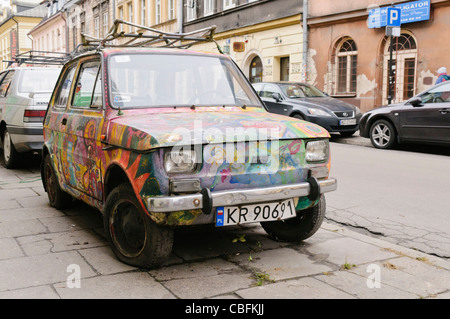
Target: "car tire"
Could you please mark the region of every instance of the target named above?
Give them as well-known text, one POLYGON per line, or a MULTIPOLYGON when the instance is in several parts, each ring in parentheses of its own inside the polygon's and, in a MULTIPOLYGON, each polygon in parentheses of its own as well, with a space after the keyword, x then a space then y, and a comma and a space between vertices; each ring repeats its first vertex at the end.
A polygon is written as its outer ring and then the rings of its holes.
POLYGON ((58 180, 54 171, 50 156, 51 155, 47 154, 44 159, 43 176, 45 185, 45 189, 47 193, 50 205, 57 209, 63 209, 69 206, 72 201, 72 197, 61 189, 58 180))
POLYGON ((3 149, 3 154, 4 166, 9 169, 16 167, 18 161, 19 155, 15 148, 8 131, 6 128, 5 130, 2 137, 3 149))
POLYGON ((293 115, 292 116, 292 117, 300 120, 305 120, 303 116, 299 114, 295 114, 293 115))
POLYGON ((127 264, 141 268, 151 269, 162 265, 169 257, 172 249, 174 234, 173 229, 160 226, 153 222, 150 218, 143 210, 133 190, 129 184, 125 183, 114 188, 107 198, 103 213, 105 234, 114 252, 118 259, 127 264))
POLYGON ((305 210, 297 211, 297 216, 289 219, 278 221, 262 222, 261 225, 266 232, 273 238, 277 240, 292 242, 300 242, 314 235, 321 226, 324 219, 326 208, 325 196, 321 195, 320 199, 318 204, 305 210))
POLYGON ((370 129, 369 134, 372 145, 376 148, 381 149, 387 149, 392 148, 396 144, 396 140, 397 136, 395 129, 391 122, 386 120, 382 119, 374 122, 370 129))

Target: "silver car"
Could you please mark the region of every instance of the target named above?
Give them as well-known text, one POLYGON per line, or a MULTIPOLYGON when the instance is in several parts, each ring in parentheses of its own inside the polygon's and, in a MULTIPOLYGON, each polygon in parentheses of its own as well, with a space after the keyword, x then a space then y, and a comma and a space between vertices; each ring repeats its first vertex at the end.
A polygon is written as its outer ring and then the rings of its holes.
POLYGON ((54 67, 50 68, 42 67, 16 67, 4 71, 0 73, 0 132, 1 146, 3 149, 3 158, 5 167, 12 168, 17 164, 21 153, 36 151, 41 151, 43 143, 43 121, 49 100, 56 82, 60 73, 60 68, 54 67))

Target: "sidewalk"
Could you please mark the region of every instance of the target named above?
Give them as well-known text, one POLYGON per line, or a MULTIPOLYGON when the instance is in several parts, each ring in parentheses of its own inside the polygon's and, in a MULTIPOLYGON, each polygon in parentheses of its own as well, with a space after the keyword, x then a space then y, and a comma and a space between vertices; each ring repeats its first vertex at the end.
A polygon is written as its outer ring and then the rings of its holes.
POLYGON ((49 207, 47 197, 42 187, 38 165, 32 169, 7 170, 0 166, 0 298, 98 298, 199 299, 203 298, 224 299, 251 299, 280 298, 284 299, 335 298, 353 299, 392 298, 415 299, 419 298, 450 299, 450 261, 428 255, 355 232, 341 226, 327 223, 311 238, 300 244, 283 243, 271 240, 258 225, 217 229, 210 227, 201 227, 184 229, 176 233, 173 253, 168 263, 159 269, 151 270, 141 270, 125 265, 116 259, 104 238, 100 213, 83 204, 76 202, 71 208, 61 211, 49 207))

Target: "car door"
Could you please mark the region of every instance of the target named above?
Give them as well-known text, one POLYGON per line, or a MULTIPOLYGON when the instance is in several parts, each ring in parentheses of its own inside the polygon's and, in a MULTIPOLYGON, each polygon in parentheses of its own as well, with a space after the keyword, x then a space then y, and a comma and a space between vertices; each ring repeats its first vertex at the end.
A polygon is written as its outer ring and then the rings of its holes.
POLYGON ((269 112, 284 115, 289 115, 292 108, 286 101, 285 97, 283 96, 281 91, 276 85, 270 84, 265 84, 261 91, 260 96, 267 108, 269 112), (277 99, 273 98, 274 94, 276 94, 280 97, 277 99))
POLYGON ((102 146, 100 138, 104 120, 103 114, 101 76, 101 66, 100 59, 97 57, 82 60, 75 74, 75 82, 72 86, 72 92, 71 97, 66 114, 68 115, 65 119, 65 138, 68 142, 67 157, 70 161, 69 165, 71 169, 67 183, 72 187, 87 194, 90 197, 101 200, 103 192, 103 183, 101 171, 102 146))
POLYGON ((0 73, 0 122, 2 121, 4 116, 4 112, 5 104, 3 99, 1 98, 3 89, 6 88, 6 87, 3 80, 8 72, 9 71, 5 71, 5 72, 0 73))
POLYGON ((435 87, 421 95, 422 102, 419 106, 414 106, 410 104, 406 104, 404 108, 400 113, 400 121, 403 139, 413 140, 417 141, 450 142, 450 82, 435 87))

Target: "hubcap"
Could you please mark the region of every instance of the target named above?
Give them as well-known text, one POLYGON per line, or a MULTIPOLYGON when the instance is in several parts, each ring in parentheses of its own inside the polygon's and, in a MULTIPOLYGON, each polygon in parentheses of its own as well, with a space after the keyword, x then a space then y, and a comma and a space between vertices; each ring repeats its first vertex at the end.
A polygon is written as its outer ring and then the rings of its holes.
POLYGON ((390 130, 388 126, 384 124, 379 124, 374 127, 374 128, 372 132, 372 135, 374 143, 379 146, 382 147, 386 146, 389 142, 391 138, 391 134, 390 130))
POLYGON ((132 203, 124 200, 119 202, 114 206, 113 211, 110 217, 110 234, 115 246, 124 256, 132 258, 139 256, 143 249, 145 244, 146 236, 145 226, 142 214, 140 212, 136 206, 132 203))
POLYGON ((4 157, 5 161, 9 162, 11 155, 11 142, 10 137, 8 132, 5 132, 3 144, 4 144, 4 157))

